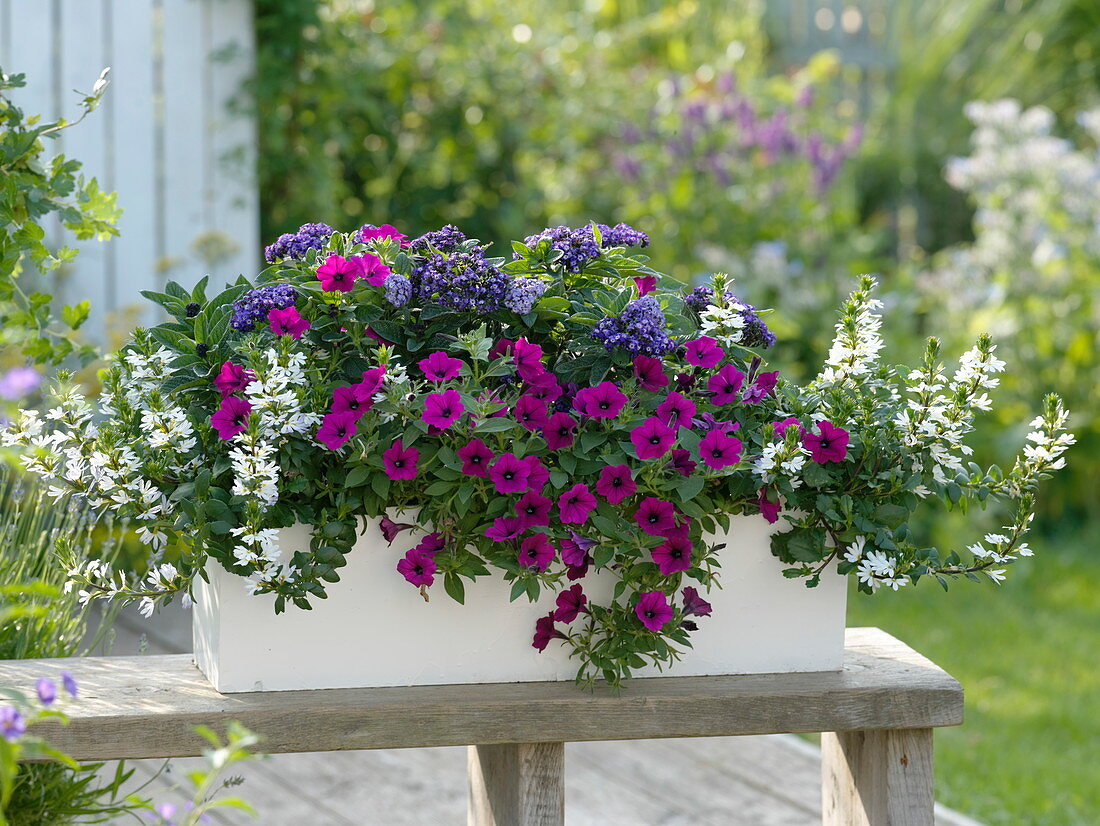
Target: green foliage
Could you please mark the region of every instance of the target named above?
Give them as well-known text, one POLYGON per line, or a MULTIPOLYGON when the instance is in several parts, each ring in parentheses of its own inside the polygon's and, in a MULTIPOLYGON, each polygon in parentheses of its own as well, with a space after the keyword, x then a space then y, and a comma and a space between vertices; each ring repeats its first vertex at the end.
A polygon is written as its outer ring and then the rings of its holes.
POLYGON ((76 343, 74 334, 89 316, 88 302, 62 309, 59 327, 51 306, 52 296, 29 285, 72 260, 78 251, 69 247, 52 250, 46 244, 45 222, 54 215, 78 240, 106 239, 117 233, 114 225, 121 213, 115 203, 115 194, 104 192, 95 178, 84 179, 79 161, 58 154, 46 160, 47 144, 97 108, 107 88, 106 69, 91 92, 80 99, 81 116, 75 121, 42 122, 39 115, 28 116, 12 101, 11 91, 24 86, 24 74, 0 74, 0 251, 0 322, 3 343, 21 347, 24 353, 38 363, 58 363, 75 353, 85 364, 95 357, 94 349, 76 343))

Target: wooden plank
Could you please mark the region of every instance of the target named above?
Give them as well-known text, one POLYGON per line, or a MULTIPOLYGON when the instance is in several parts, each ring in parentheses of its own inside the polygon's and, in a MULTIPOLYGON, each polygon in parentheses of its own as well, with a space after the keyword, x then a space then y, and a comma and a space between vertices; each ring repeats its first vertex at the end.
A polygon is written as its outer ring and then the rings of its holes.
POLYGON ((843 671, 809 674, 647 679, 633 681, 618 695, 602 687, 587 693, 569 682, 359 689, 219 695, 194 667, 188 655, 13 661, 0 664, 0 685, 31 686, 39 675, 70 670, 83 685, 81 701, 70 706, 71 724, 48 732, 58 747, 83 760, 195 755, 203 743, 191 730, 197 724, 220 727, 233 718, 266 736, 266 749, 273 753, 375 748, 712 736, 759 733, 935 727, 962 723, 962 689, 954 679, 908 647, 878 629, 850 629, 843 671))
POLYGON ((929 728, 889 731, 855 731, 822 734, 822 755, 823 826, 934 826, 933 761, 933 731, 929 728))
POLYGON ((564 744, 559 742, 528 743, 470 746, 468 750, 468 771, 469 785, 468 826, 563 826, 565 814, 564 775, 564 744))

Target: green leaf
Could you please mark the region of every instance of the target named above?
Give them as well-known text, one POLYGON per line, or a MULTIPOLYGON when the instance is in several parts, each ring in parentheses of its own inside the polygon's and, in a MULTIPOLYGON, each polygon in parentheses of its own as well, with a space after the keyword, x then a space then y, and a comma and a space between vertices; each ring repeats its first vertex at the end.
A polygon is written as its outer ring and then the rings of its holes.
POLYGON ((444 588, 447 594, 459 604, 464 604, 465 593, 463 580, 457 575, 449 572, 444 576, 444 588))
POLYGON ((90 302, 86 300, 74 305, 67 305, 63 307, 61 315, 63 320, 71 329, 75 330, 79 329, 88 318, 90 313, 90 302))
POLYGON ((351 488, 359 486, 368 480, 371 473, 371 469, 365 466, 360 465, 352 468, 345 478, 344 484, 345 488, 351 488))

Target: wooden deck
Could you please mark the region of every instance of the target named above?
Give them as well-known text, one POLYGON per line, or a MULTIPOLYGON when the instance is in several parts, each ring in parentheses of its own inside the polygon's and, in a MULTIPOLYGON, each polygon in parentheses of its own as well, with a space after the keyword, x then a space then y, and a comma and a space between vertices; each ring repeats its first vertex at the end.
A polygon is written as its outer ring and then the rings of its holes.
MULTIPOLYGON (((820 754, 813 744, 789 734, 676 740, 570 743, 567 747, 567 822, 573 826, 612 826, 616 824, 802 826, 821 823, 820 754)), ((261 812, 257 820, 241 814, 219 814, 210 822, 221 825, 259 823, 265 826, 353 826, 464 823, 466 811, 466 749, 461 747, 275 755, 246 765, 240 773, 246 780, 238 792, 261 812)), ((117 624, 112 654, 183 653, 190 649, 189 617, 176 610, 148 620, 126 613, 117 624)), ((195 761, 179 758, 153 784, 154 794, 160 800, 184 801, 171 787, 195 761)), ((937 806, 938 826, 980 826, 977 822, 937 806)), ((151 778, 163 765, 163 760, 133 761, 139 775, 151 778)))

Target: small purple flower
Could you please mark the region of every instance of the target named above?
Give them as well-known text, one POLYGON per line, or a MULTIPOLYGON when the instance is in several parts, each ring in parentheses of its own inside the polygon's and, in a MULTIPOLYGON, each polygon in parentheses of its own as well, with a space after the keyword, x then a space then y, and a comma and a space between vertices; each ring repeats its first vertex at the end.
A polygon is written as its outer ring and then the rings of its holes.
POLYGON ((676 436, 675 432, 663 423, 659 418, 653 417, 647 419, 640 425, 632 429, 629 437, 635 448, 637 457, 642 460, 659 458, 665 455, 675 442, 676 436))
POLYGON ((634 494, 637 490, 637 486, 632 477, 630 468, 626 465, 605 466, 601 470, 599 479, 596 485, 596 492, 605 497, 610 504, 617 505, 634 494))
POLYGON ((669 502, 651 497, 646 497, 640 504, 635 513, 635 519, 640 528, 647 534, 655 536, 664 536, 676 528, 675 510, 673 505, 669 502))
POLYGON ((554 623, 554 612, 550 612, 546 616, 539 618, 536 622, 536 628, 533 640, 532 646, 541 652, 545 649, 551 640, 556 639, 565 639, 566 635, 556 629, 554 623))
POLYGON ((669 377, 664 371, 660 360, 650 356, 640 355, 633 358, 633 365, 634 375, 641 388, 650 392, 657 392, 669 384, 669 377))
POLYGON ((728 435, 719 430, 712 430, 699 442, 699 455, 708 466, 714 469, 721 469, 738 463, 741 457, 742 443, 740 439, 728 435))
POLYGON ((569 447, 574 443, 574 434, 577 428, 577 421, 567 413, 558 411, 549 417, 543 429, 543 435, 547 443, 548 449, 557 450, 569 447))
POLYGON ((675 573, 688 570, 691 566, 691 556, 693 545, 689 538, 681 536, 671 536, 663 543, 655 548, 651 549, 651 555, 653 560, 657 565, 662 575, 669 576, 675 573))
POLYGON ((425 555, 415 549, 407 551, 404 558, 398 562, 396 570, 402 574, 407 581, 415 586, 431 586, 434 582, 434 574, 438 568, 434 559, 430 556, 425 555))
POLYGON ((457 390, 452 388, 440 393, 430 394, 425 398, 424 407, 421 418, 428 425, 442 429, 447 429, 465 413, 465 407, 457 390))
POLYGON ((298 260, 303 259, 309 249, 320 249, 324 247, 327 240, 335 231, 329 224, 319 222, 303 224, 296 233, 284 233, 272 244, 265 248, 265 257, 268 263, 273 263, 280 259, 291 259, 298 260))
POLYGON ((489 478, 488 464, 495 458, 495 454, 480 439, 473 439, 457 451, 456 455, 463 461, 462 473, 466 475, 484 478, 489 478))
POLYGON ((69 672, 62 672, 62 685, 66 692, 74 699, 78 697, 78 685, 73 675, 69 672))
POLYGON ((578 583, 558 594, 556 600, 556 609, 553 614, 554 621, 569 624, 584 611, 587 603, 587 599, 583 592, 583 587, 578 583))
POLYGON ((603 343, 608 352, 619 347, 633 355, 660 356, 676 348, 676 344, 667 331, 667 320, 659 303, 653 295, 646 295, 630 302, 619 316, 601 319, 592 330, 591 337, 603 343))
POLYGON ((675 391, 671 391, 666 398, 656 408, 657 417, 670 428, 691 427, 692 421, 697 409, 696 405, 688 398, 675 391))
POLYGON ((508 286, 502 302, 505 307, 519 315, 525 315, 531 312, 539 298, 545 293, 547 286, 543 281, 531 278, 516 278, 508 286))
POLYGON ((519 517, 497 517, 493 522, 491 526, 485 530, 485 536, 496 542, 503 542, 518 537, 524 532, 525 528, 523 520, 519 517))
POLYGON ((442 351, 432 352, 427 358, 418 361, 418 365, 428 380, 438 382, 452 380, 458 376, 465 363, 460 359, 452 358, 442 351))
POLYGON ((10 369, 0 377, 0 398, 13 401, 24 399, 40 387, 43 377, 41 373, 29 366, 18 366, 10 369))
POLYGON ((394 540, 401 531, 415 528, 413 524, 395 522, 384 514, 379 521, 379 526, 384 538, 388 544, 392 544, 394 540))
POLYGON ((57 700, 57 687, 54 682, 45 677, 41 677, 37 680, 36 687, 36 692, 39 700, 43 706, 49 707, 57 700))
POLYGON ((334 451, 340 448, 356 435, 357 429, 357 423, 362 414, 348 411, 327 413, 323 418, 322 424, 316 435, 318 440, 324 444, 328 449, 334 451))
POLYGON ((291 307, 284 309, 273 308, 268 312, 269 327, 274 334, 281 336, 288 335, 297 341, 311 326, 310 322, 301 316, 296 307, 291 307))
POLYGON ((774 395, 774 391, 778 381, 779 371, 763 373, 758 374, 752 384, 746 388, 742 398, 743 402, 749 404, 757 404, 770 395, 774 395))
POLYGON ((536 533, 522 540, 518 557, 518 563, 523 567, 543 572, 547 569, 556 555, 556 550, 544 533, 536 533))
POLYGON ((691 453, 685 449, 674 449, 672 452, 672 459, 670 463, 670 467, 682 476, 687 477, 691 476, 698 464, 691 458, 691 453))
POLYGON ((400 274, 392 274, 386 278, 383 287, 385 300, 395 307, 399 308, 404 306, 411 300, 413 292, 413 284, 407 276, 400 274))
POLYGON ((696 588, 691 586, 683 588, 684 614, 688 616, 710 616, 712 612, 712 608, 711 604, 702 598, 696 588))
POLYGON ((721 406, 738 401, 738 395, 744 383, 745 377, 744 373, 731 364, 727 364, 722 367, 708 379, 708 390, 712 393, 711 400, 713 404, 721 406))
POLYGON ((397 481, 414 479, 418 474, 417 463, 419 459, 419 450, 414 447, 405 448, 402 440, 398 440, 382 454, 385 472, 390 480, 397 481))
POLYGON ((575 396, 574 405, 578 411, 586 415, 597 418, 614 418, 620 413, 629 399, 625 396, 612 381, 604 381, 595 387, 579 390, 575 396))
POLYGON ((549 419, 545 403, 529 395, 522 395, 512 410, 512 414, 516 421, 529 431, 537 431, 547 426, 549 419))
POLYGON ((530 469, 526 462, 519 459, 510 451, 499 456, 489 468, 489 474, 498 493, 520 493, 526 491, 529 483, 530 469))
POLYGON ((514 506, 515 512, 522 522, 524 528, 539 526, 550 526, 550 513, 552 505, 552 500, 532 491, 528 491, 521 496, 514 506))
POLYGON ((10 742, 13 742, 21 737, 26 731, 26 721, 22 714, 13 706, 8 705, 0 707, 0 735, 10 742))
POLYGON ((760 513, 766 521, 774 525, 778 520, 781 507, 777 493, 776 496, 777 501, 773 502, 769 497, 768 488, 762 487, 759 492, 757 503, 760 513))
POLYGON ((636 616, 649 631, 658 631, 662 628, 672 619, 674 609, 669 605, 666 595, 660 591, 649 591, 641 594, 635 609, 636 616))
POLYGON ((252 332, 256 324, 268 320, 271 309, 286 309, 295 305, 298 293, 293 286, 285 284, 266 286, 252 290, 233 303, 233 314, 229 325, 234 329, 243 332, 252 332))
POLYGON ((589 515, 597 506, 598 502, 586 484, 578 483, 561 495, 557 502, 559 509, 561 522, 565 524, 584 524, 588 519, 589 515))
POLYGON ((725 352, 718 346, 716 339, 708 336, 704 336, 686 343, 687 352, 686 357, 687 363, 706 369, 714 368, 725 356, 725 352))
POLYGON ((810 452, 812 460, 818 463, 841 462, 847 457, 847 449, 850 439, 850 434, 846 431, 833 425, 827 421, 822 421, 818 423, 817 433, 807 432, 802 436, 802 445, 810 452))
POLYGON ((220 439, 225 440, 232 438, 247 429, 252 406, 249 401, 231 396, 222 400, 221 406, 211 417, 210 422, 217 432, 220 439))

